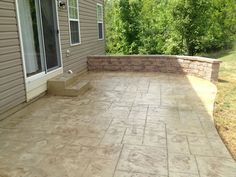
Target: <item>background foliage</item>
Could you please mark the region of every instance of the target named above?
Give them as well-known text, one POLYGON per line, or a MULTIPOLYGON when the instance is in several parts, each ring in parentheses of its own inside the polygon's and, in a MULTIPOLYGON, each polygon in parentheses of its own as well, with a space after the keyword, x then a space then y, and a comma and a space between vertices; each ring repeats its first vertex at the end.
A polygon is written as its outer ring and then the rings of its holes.
POLYGON ((106 47, 107 53, 118 54, 184 54, 193 55, 204 52, 211 52, 232 47, 232 45, 236 38, 236 0, 153 0, 105 0, 106 42, 106 47))

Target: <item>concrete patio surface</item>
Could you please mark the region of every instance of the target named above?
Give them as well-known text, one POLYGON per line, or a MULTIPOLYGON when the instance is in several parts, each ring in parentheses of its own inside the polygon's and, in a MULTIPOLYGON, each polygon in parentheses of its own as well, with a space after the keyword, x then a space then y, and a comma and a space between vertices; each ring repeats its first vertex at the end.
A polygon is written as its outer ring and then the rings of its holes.
POLYGON ((88 92, 78 97, 63 97, 45 96, 12 116, 0 122, 0 177, 236 177, 236 164, 222 142, 213 124, 212 115, 214 100, 217 91, 215 85, 207 81, 195 77, 156 73, 132 73, 103 72, 99 73, 88 73, 79 79, 90 80, 92 87, 88 92))

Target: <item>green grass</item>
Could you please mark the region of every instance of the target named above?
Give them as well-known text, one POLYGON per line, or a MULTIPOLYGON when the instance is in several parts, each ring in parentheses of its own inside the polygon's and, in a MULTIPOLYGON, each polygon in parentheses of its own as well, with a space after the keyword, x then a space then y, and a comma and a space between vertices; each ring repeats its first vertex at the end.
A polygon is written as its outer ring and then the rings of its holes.
POLYGON ((215 120, 216 126, 220 135, 230 151, 234 158, 236 159, 236 46, 233 50, 229 51, 223 51, 212 54, 209 54, 208 57, 217 58, 224 62, 221 64, 219 76, 219 81, 217 84, 218 92, 216 100, 214 116, 215 120))

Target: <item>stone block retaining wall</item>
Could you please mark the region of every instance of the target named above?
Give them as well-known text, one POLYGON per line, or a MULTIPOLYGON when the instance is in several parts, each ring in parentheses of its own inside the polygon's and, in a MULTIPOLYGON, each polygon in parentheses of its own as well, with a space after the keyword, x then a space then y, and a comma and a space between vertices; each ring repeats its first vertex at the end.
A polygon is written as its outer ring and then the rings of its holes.
POLYGON ((196 76, 213 82, 217 81, 218 77, 219 68, 221 61, 214 59, 206 58, 202 57, 188 56, 176 56, 154 55, 148 55, 144 56, 140 55, 116 56, 110 56, 107 55, 103 56, 88 56, 88 69, 91 71, 126 71, 149 72, 159 72, 168 73, 187 74, 196 76))

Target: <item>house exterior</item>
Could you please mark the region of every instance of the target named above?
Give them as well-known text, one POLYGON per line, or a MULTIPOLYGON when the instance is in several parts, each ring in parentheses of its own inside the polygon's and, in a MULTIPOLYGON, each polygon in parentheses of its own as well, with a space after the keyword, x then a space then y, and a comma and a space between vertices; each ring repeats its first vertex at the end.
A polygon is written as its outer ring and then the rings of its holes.
POLYGON ((1 0, 0 3, 0 115, 0 119, 5 116, 18 109, 25 103, 29 102, 43 93, 47 90, 47 81, 51 78, 71 70, 75 73, 82 73, 87 71, 87 55, 101 55, 105 54, 104 28, 103 19, 103 0, 1 0))

